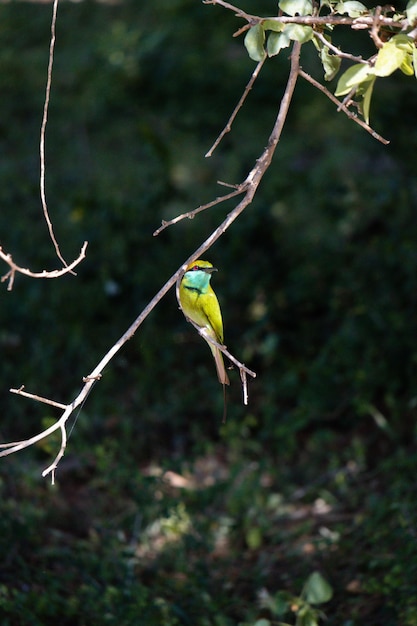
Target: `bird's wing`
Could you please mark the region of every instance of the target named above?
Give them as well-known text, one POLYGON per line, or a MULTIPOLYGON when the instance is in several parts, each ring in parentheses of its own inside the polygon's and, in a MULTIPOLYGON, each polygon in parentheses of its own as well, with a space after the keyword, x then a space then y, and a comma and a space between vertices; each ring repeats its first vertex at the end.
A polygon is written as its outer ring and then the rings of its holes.
POLYGON ((204 313, 207 317, 208 321, 216 336, 216 338, 219 343, 223 343, 223 326, 221 313, 219 303, 214 291, 204 294, 203 305, 203 309, 204 313))

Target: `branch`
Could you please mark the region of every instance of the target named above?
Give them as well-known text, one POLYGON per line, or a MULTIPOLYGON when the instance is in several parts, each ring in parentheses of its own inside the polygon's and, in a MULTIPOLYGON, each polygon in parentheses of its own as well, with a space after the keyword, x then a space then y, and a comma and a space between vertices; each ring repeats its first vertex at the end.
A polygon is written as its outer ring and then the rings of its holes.
POLYGON ((54 0, 51 28, 51 34, 46 89, 40 137, 40 192, 43 211, 48 228, 50 237, 54 245, 57 256, 62 262, 64 266, 68 266, 62 255, 57 241, 54 232, 53 226, 49 215, 46 198, 45 187, 45 137, 51 89, 55 42, 56 38, 56 21, 58 5, 58 0, 54 0))
POLYGON ((214 151, 221 141, 226 134, 231 131, 232 125, 235 118, 238 112, 243 105, 249 93, 252 88, 255 81, 259 74, 266 59, 266 55, 261 61, 259 61, 240 99, 238 103, 232 113, 226 125, 215 141, 214 143, 205 156, 207 157, 211 157, 214 151))
POLYGON ((292 16, 280 16, 262 17, 246 13, 239 8, 223 0, 203 0, 203 4, 212 5, 218 5, 234 12, 236 16, 246 20, 250 25, 255 25, 264 21, 269 20, 276 21, 283 24, 295 23, 303 25, 308 25, 312 26, 317 25, 333 25, 331 26, 340 25, 350 26, 357 30, 373 28, 374 29, 378 26, 387 26, 397 30, 401 30, 403 26, 403 21, 381 15, 365 15, 355 18, 347 16, 336 15, 316 16, 310 15, 302 16, 298 15, 292 16))
POLYGON ((193 210, 180 215, 176 217, 171 220, 162 220, 162 225, 158 229, 154 231, 153 236, 157 236, 164 230, 168 227, 186 218, 193 219, 198 213, 214 206, 234 197, 244 192, 241 185, 238 186, 236 186, 234 191, 228 194, 221 196, 217 197, 216 199, 193 210))
POLYGON ((380 135, 374 130, 364 121, 347 108, 347 106, 342 102, 341 102, 324 86, 309 75, 300 68, 299 71, 299 75, 325 94, 331 101, 338 105, 338 110, 342 110, 347 116, 350 119, 359 125, 372 135, 371 136, 379 141, 385 145, 391 143, 380 135))
MULTIPOLYGON (((291 68, 286 88, 282 98, 278 114, 266 147, 240 188, 246 191, 245 196, 226 218, 223 222, 200 246, 171 277, 159 291, 123 335, 106 354, 91 373, 84 380, 84 385, 75 399, 69 405, 57 405, 61 408, 65 407, 63 414, 55 424, 29 439, 17 442, 1 444, 3 449, 0 453, 0 458, 26 448, 43 439, 60 428, 61 432, 61 446, 52 464, 43 471, 42 476, 51 475, 53 484, 55 477, 55 471, 65 452, 67 443, 66 422, 76 408, 82 404, 88 395, 92 387, 101 376, 102 371, 120 349, 133 335, 153 309, 169 290, 182 276, 190 262, 201 255, 213 245, 252 201, 255 193, 262 179, 270 164, 282 132, 298 77, 299 69, 300 43, 294 42, 291 56, 291 68)), ((246 373, 254 374, 244 366, 240 369, 242 381, 244 385, 244 400, 247 401, 246 373)), ((219 346, 231 360, 239 366, 241 365, 223 346, 219 346)), ((12 391, 29 397, 33 396, 21 390, 12 391)), ((50 404, 55 402, 40 397, 40 401, 50 404)))
POLYGON ((73 270, 85 257, 85 253, 88 243, 89 242, 84 242, 79 255, 71 264, 59 270, 54 270, 50 271, 44 270, 41 272, 33 272, 27 268, 23 268, 17 265, 13 260, 11 255, 4 252, 0 245, 0 258, 8 264, 10 268, 10 270, 0 278, 0 282, 8 281, 7 291, 12 291, 16 272, 33 278, 50 278, 48 279, 56 278, 68 273, 74 273, 73 270))
POLYGON ((369 60, 365 60, 360 56, 356 56, 349 53, 346 53, 342 51, 336 46, 327 40, 325 36, 319 31, 314 31, 314 36, 318 39, 330 50, 337 56, 341 58, 345 58, 355 62, 369 65, 369 60))

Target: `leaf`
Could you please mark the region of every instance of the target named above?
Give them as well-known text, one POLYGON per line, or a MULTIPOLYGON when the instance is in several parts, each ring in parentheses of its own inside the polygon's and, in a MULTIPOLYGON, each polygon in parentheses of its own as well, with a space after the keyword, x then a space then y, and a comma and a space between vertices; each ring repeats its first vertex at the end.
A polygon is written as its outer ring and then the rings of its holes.
POLYGON ((264 48, 265 36, 265 32, 261 24, 258 23, 249 30, 246 35, 244 40, 244 44, 251 59, 258 62, 262 61, 266 55, 264 48))
POLYGON ((311 15, 313 10, 312 1, 310 0, 280 0, 279 4, 279 8, 284 12, 291 16, 295 16, 297 14, 302 16, 305 15, 311 15))
POLYGON ((285 32, 279 33, 273 32, 268 36, 267 46, 267 50, 268 56, 272 57, 279 54, 280 50, 289 46, 290 44, 290 40, 288 36, 285 32))
POLYGON ((340 69, 341 59, 335 55, 330 53, 329 49, 325 46, 323 46, 320 52, 320 56, 324 71, 324 77, 326 81, 332 80, 340 69))
POLYGON ((373 68, 372 68, 366 64, 355 64, 343 73, 338 82, 335 93, 336 96, 342 96, 348 94, 351 89, 356 86, 367 80, 370 74, 373 74, 373 68))
POLYGON ((415 45, 413 48, 413 56, 414 72, 417 79, 417 49, 415 45))
POLYGON ((261 618, 254 623, 253 626, 271 626, 271 624, 270 620, 263 618, 261 618))
POLYGON ((372 76, 368 82, 364 83, 365 87, 363 93, 363 101, 361 104, 362 114, 366 123, 369 124, 369 120, 370 106, 373 90, 376 78, 375 76, 372 76))
POLYGON ((359 17, 364 14, 368 12, 368 9, 360 2, 352 0, 353 1, 339 2, 336 7, 336 11, 341 14, 347 13, 350 17, 354 18, 359 17))
POLYGON ((313 38, 313 31, 312 27, 308 26, 304 26, 299 24, 288 24, 285 28, 283 32, 285 32, 289 38, 289 39, 297 41, 301 43, 305 43, 313 38))
POLYGON ((269 19, 262 21, 262 25, 265 31, 270 30, 276 32, 280 32, 284 29, 284 24, 278 21, 270 19, 269 19))
POLYGON ((329 583, 325 580, 319 572, 313 572, 306 581, 303 591, 303 596, 306 602, 310 604, 319 604, 327 602, 332 598, 333 590, 329 583))
POLYGON ((412 51, 413 44, 411 39, 405 35, 397 35, 392 37, 389 41, 385 43, 378 53, 374 68, 375 75, 383 77, 388 76, 403 65, 407 65, 407 57, 412 54, 413 50, 412 51))
POLYGON ((407 18, 409 21, 411 26, 417 18, 417 0, 410 0, 407 4, 406 9, 407 18))

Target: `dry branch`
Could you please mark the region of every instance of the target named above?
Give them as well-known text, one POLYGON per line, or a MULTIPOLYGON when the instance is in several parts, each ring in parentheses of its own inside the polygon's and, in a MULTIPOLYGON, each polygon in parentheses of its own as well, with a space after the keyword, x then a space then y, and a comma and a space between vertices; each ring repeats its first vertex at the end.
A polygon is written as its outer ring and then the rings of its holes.
MULTIPOLYGON (((58 404, 61 408, 65 407, 64 412, 56 423, 33 437, 19 442, 1 444, 0 458, 26 448, 43 439, 60 428, 61 434, 61 446, 52 464, 43 471, 42 476, 50 474, 54 483, 56 469, 65 452, 67 442, 66 425, 67 421, 77 407, 81 406, 95 383, 100 377, 103 370, 121 348, 133 335, 149 314, 162 298, 181 278, 189 263, 203 254, 214 244, 231 225, 251 202, 260 183, 271 162, 282 132, 299 73, 300 44, 295 41, 291 55, 291 66, 287 85, 279 109, 277 117, 266 147, 245 180, 235 191, 245 194, 243 198, 218 227, 183 264, 158 292, 123 335, 104 356, 95 368, 84 380, 86 381, 75 399, 67 405, 58 404)), ((254 374, 230 354, 224 346, 219 346, 225 353, 239 368, 243 385, 244 401, 247 402, 247 391, 246 374, 254 374)), ((13 393, 19 393, 28 397, 32 395, 15 389, 13 393)), ((54 405, 55 401, 42 398, 39 400, 54 405)), ((225 201, 220 198, 218 202, 225 201)))

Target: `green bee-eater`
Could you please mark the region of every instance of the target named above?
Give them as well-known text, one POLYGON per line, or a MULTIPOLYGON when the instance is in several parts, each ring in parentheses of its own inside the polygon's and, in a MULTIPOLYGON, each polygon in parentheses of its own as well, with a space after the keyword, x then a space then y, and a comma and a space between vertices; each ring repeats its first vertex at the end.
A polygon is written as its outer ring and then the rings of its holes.
MULTIPOLYGON (((182 309, 185 315, 203 330, 202 335, 206 335, 212 338, 219 344, 223 344, 223 325, 221 312, 218 300, 215 293, 210 285, 211 273, 217 270, 209 261, 197 260, 189 264, 181 281, 180 288, 180 301, 182 309)), ((229 379, 225 369, 222 353, 216 346, 206 340, 212 352, 215 362, 219 381, 224 385, 229 385, 229 379)))

